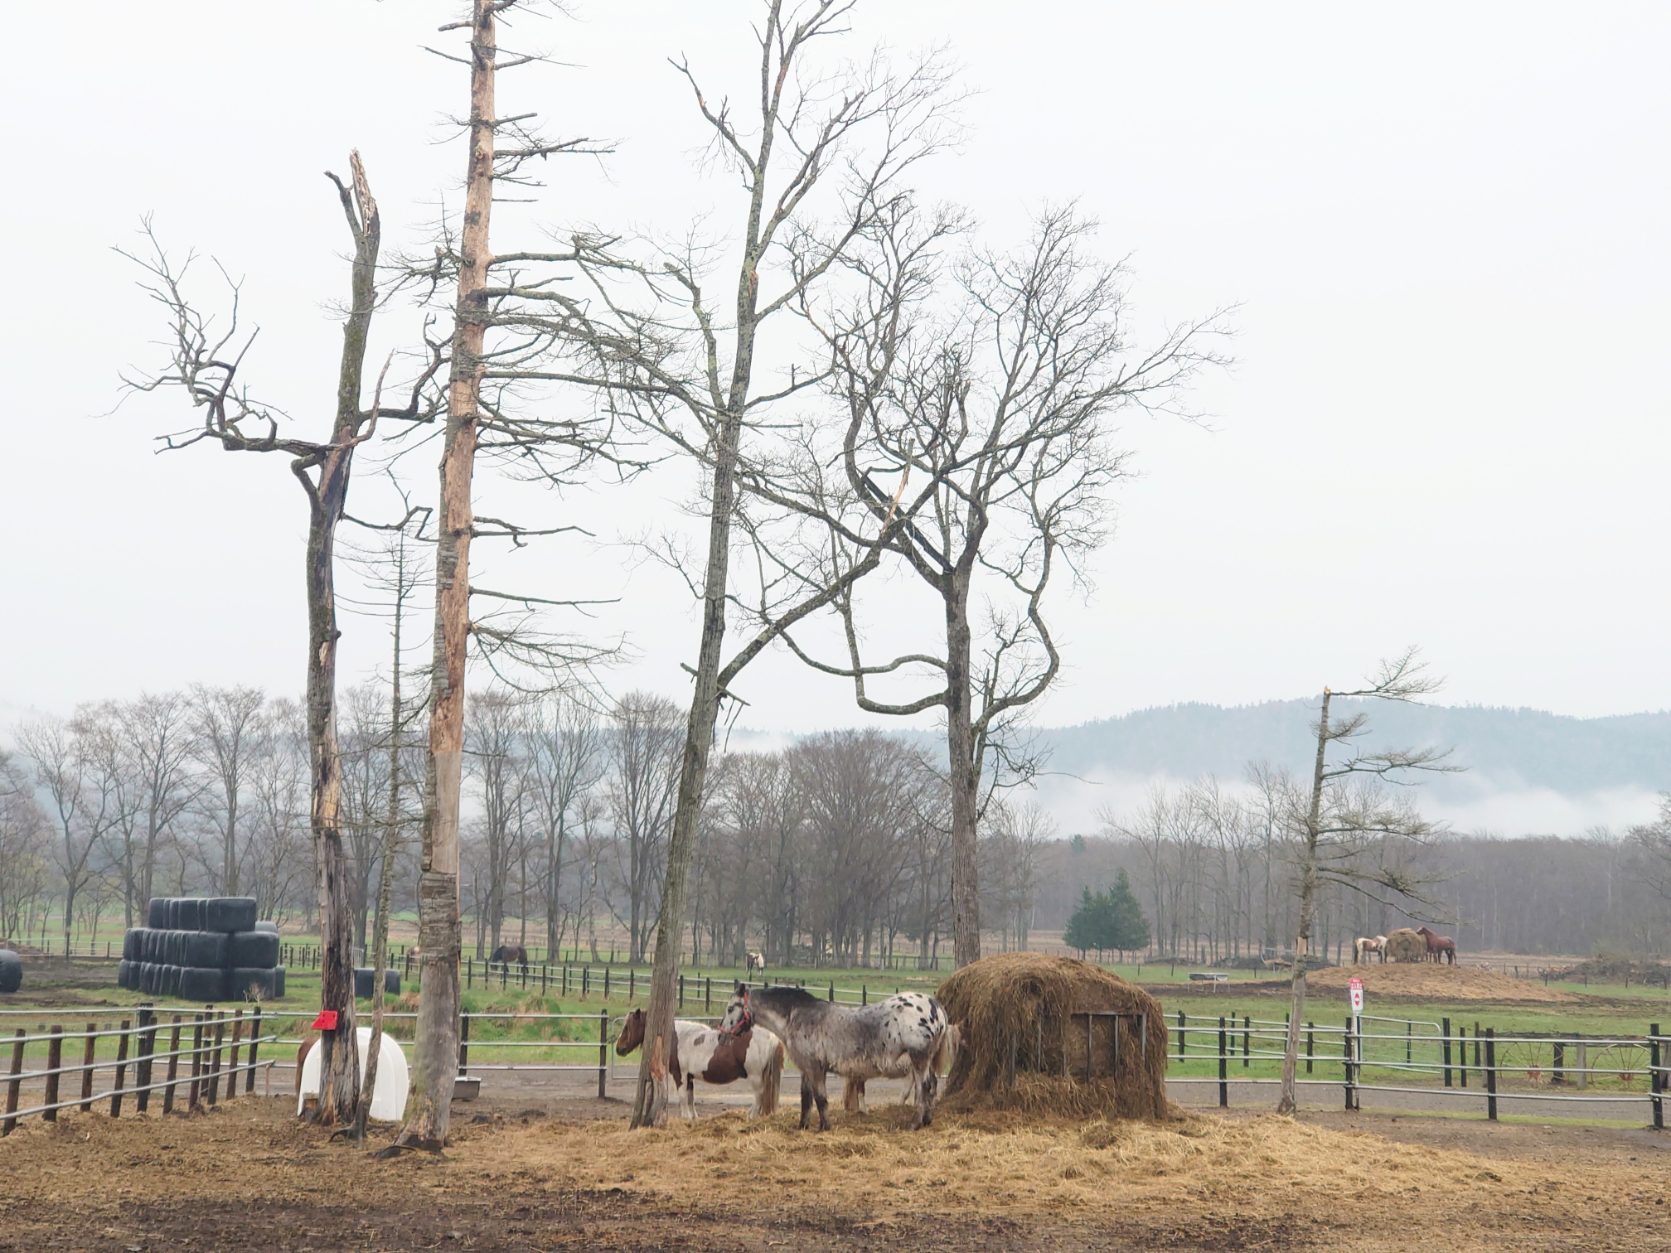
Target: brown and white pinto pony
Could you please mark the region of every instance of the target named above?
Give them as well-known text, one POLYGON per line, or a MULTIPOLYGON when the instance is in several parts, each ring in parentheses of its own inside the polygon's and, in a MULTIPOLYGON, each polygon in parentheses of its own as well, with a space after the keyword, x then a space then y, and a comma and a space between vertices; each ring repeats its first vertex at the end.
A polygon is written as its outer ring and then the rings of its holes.
MULTIPOLYGON (((783 1042, 770 1031, 759 1027, 727 1035, 703 1024, 686 1020, 675 1020, 674 1045, 668 1072, 675 1086, 684 1090, 683 1112, 686 1118, 695 1120, 694 1087, 696 1079, 721 1087, 746 1077, 754 1094, 751 1117, 769 1116, 776 1111, 785 1054, 783 1042)), ((615 1044, 616 1054, 627 1055, 642 1045, 648 1020, 643 1009, 634 1009, 627 1015, 615 1044)))
POLYGON ((1382 935, 1374 937, 1358 937, 1354 942, 1353 950, 1354 954, 1354 964, 1364 963, 1371 954, 1378 954, 1380 962, 1385 963, 1387 959, 1387 937, 1382 935))
POLYGON ((764 972, 766 963, 765 955, 761 952, 751 950, 746 953, 746 968, 749 973, 759 970, 764 972))
POLYGON ((1439 935, 1424 925, 1416 930, 1425 940, 1428 959, 1433 961, 1448 960, 1449 964, 1454 965, 1457 957, 1455 940, 1451 937, 1439 935))

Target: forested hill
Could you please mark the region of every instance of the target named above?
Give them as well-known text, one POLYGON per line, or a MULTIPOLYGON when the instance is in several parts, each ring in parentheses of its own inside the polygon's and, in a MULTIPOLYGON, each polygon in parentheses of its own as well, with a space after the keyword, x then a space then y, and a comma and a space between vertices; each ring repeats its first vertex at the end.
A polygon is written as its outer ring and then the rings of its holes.
MULTIPOLYGON (((1573 795, 1615 789, 1657 791, 1671 789, 1671 711, 1582 719, 1526 709, 1375 703, 1371 709, 1366 746, 1449 746, 1466 773, 1430 779, 1428 786, 1435 794, 1476 794, 1485 789, 1540 788, 1573 795)), ((1227 708, 1202 703, 1149 709, 1071 727, 1040 728, 1038 741, 1051 750, 1049 769, 1073 775, 1119 774, 1189 778, 1212 773, 1224 779, 1238 779, 1249 760, 1263 760, 1304 772, 1314 755, 1315 702, 1294 699, 1227 708)), ((1332 707, 1342 716, 1363 705, 1341 700, 1332 707)))

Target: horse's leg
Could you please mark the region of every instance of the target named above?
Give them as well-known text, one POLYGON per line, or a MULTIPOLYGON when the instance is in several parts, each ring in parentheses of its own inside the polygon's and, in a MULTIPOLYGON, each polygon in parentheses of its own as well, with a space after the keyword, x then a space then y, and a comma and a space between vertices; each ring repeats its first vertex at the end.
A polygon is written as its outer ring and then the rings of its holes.
POLYGON ((688 1121, 696 1121, 696 1116, 694 1105, 694 1073, 687 1072, 685 1084, 684 1115, 688 1121))
POLYGON ((819 1131, 827 1131, 831 1128, 827 1115, 828 1103, 826 1089, 826 1072, 823 1067, 815 1068, 811 1077, 812 1083, 812 1090, 819 1117, 819 1131))
POLYGON ((801 1076, 801 1111, 798 1129, 803 1130, 809 1127, 810 1113, 813 1103, 813 1095, 810 1078, 808 1072, 803 1070, 801 1076))

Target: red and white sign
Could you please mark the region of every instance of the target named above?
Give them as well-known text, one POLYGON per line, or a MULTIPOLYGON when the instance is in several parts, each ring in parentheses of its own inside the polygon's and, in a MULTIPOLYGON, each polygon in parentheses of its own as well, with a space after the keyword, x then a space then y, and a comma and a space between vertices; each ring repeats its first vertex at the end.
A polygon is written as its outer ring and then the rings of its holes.
POLYGON ((1364 1004, 1364 986, 1361 978, 1354 977, 1349 980, 1349 992, 1353 1015, 1361 1015, 1364 1004))

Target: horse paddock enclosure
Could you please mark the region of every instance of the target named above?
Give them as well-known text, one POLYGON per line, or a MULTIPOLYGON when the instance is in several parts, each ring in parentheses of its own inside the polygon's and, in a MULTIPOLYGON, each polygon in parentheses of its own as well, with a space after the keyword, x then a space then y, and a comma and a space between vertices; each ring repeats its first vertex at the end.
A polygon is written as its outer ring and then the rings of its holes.
POLYGON ((460 1121, 447 1152, 385 1161, 291 1118, 288 1100, 247 1100, 187 1117, 111 1119, 95 1113, 27 1124, 0 1145, 0 1247, 153 1248, 829 1248, 928 1236, 936 1246, 977 1249, 1243 1247, 1371 1250, 1419 1247, 1660 1249, 1671 1203, 1663 1137, 1586 1134, 1576 1129, 1482 1128, 1438 1120, 1395 1120, 1391 1136, 1269 1116, 1197 1116, 1115 1121, 946 1113, 924 1132, 907 1132, 908 1110, 892 1105, 841 1119, 830 1133, 796 1132, 792 1111, 750 1122, 739 1110, 655 1131, 629 1132, 620 1102, 574 1099, 549 1112, 460 1121))

